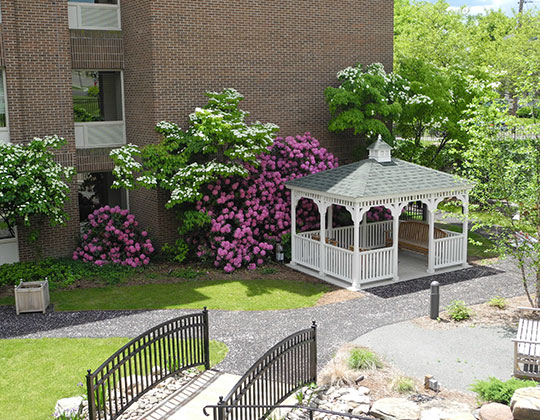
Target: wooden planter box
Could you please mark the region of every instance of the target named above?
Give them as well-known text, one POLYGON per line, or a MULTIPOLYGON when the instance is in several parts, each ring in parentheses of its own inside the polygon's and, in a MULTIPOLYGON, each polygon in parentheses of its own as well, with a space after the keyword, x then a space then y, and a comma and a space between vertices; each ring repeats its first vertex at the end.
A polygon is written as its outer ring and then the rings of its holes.
POLYGON ((24 312, 41 312, 45 313, 50 301, 48 280, 43 281, 33 282, 22 282, 17 286, 15 288, 15 293, 16 311, 17 315, 24 312))

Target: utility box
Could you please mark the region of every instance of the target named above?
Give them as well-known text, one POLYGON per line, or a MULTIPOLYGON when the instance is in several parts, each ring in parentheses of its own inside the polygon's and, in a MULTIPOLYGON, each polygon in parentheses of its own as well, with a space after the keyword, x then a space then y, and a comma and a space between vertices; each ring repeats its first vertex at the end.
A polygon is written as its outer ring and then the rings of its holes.
POLYGON ((15 293, 16 311, 17 315, 24 312, 45 312, 50 303, 48 279, 44 281, 30 282, 22 282, 17 286, 15 288, 15 293))

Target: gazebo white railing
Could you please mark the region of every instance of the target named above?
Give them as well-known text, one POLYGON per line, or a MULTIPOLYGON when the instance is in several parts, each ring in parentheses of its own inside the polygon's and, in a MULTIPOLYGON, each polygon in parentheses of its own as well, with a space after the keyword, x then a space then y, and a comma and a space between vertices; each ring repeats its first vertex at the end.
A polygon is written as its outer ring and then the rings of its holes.
POLYGON ((287 187, 291 189, 291 222, 292 268, 302 267, 314 276, 330 281, 336 278, 357 289, 383 281, 399 281, 400 227, 400 216, 404 208, 411 202, 421 202, 427 210, 427 223, 415 225, 421 233, 422 238, 401 238, 412 240, 412 249, 427 254, 427 274, 434 274, 436 270, 467 265, 468 215, 468 194, 473 184, 452 175, 391 158, 390 146, 380 140, 371 147, 369 159, 288 182, 287 187), (463 203, 463 221, 461 233, 439 229, 435 238, 434 214, 439 203, 454 196, 463 203), (296 208, 300 199, 312 199, 317 206, 320 214, 320 229, 316 231, 296 232, 296 208), (344 207, 351 215, 353 226, 333 228, 333 205, 344 207), (368 223, 366 214, 374 207, 384 207, 391 212, 392 220, 368 223))

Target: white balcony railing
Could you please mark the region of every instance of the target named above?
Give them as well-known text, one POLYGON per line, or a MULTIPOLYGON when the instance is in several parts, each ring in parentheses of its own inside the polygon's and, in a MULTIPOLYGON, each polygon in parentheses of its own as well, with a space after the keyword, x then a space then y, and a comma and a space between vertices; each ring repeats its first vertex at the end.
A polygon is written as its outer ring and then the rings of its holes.
POLYGON ((84 3, 70 2, 68 5, 68 13, 69 29, 100 30, 121 30, 121 22, 120 5, 84 3))
POLYGON ((126 140, 125 125, 123 121, 108 121, 104 122, 75 123, 75 133, 76 147, 79 149, 99 148, 108 147, 117 147, 126 144, 126 140))

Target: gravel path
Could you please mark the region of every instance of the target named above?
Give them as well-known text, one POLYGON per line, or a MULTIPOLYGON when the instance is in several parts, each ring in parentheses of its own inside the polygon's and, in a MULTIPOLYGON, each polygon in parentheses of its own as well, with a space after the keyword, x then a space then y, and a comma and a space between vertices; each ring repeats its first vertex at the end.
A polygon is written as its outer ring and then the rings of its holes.
MULTIPOLYGON (((355 300, 311 308, 292 310, 247 312, 210 310, 210 339, 224 341, 231 351, 218 368, 229 373, 242 374, 269 348, 286 336, 311 325, 311 320, 316 320, 319 326, 319 364, 323 365, 332 357, 337 347, 381 326, 403 321, 427 314, 429 309, 429 283, 435 279, 441 283, 441 308, 454 299, 464 300, 469 304, 481 303, 497 295, 509 297, 523 294, 522 286, 516 269, 511 263, 503 263, 494 267, 476 266, 458 271, 366 290, 366 296, 355 300)), ((26 314, 16 317, 14 307, 0 307, 0 338, 81 337, 133 337, 158 324, 174 317, 193 312, 188 310, 114 311, 62 312, 50 311, 46 314, 26 314)))

